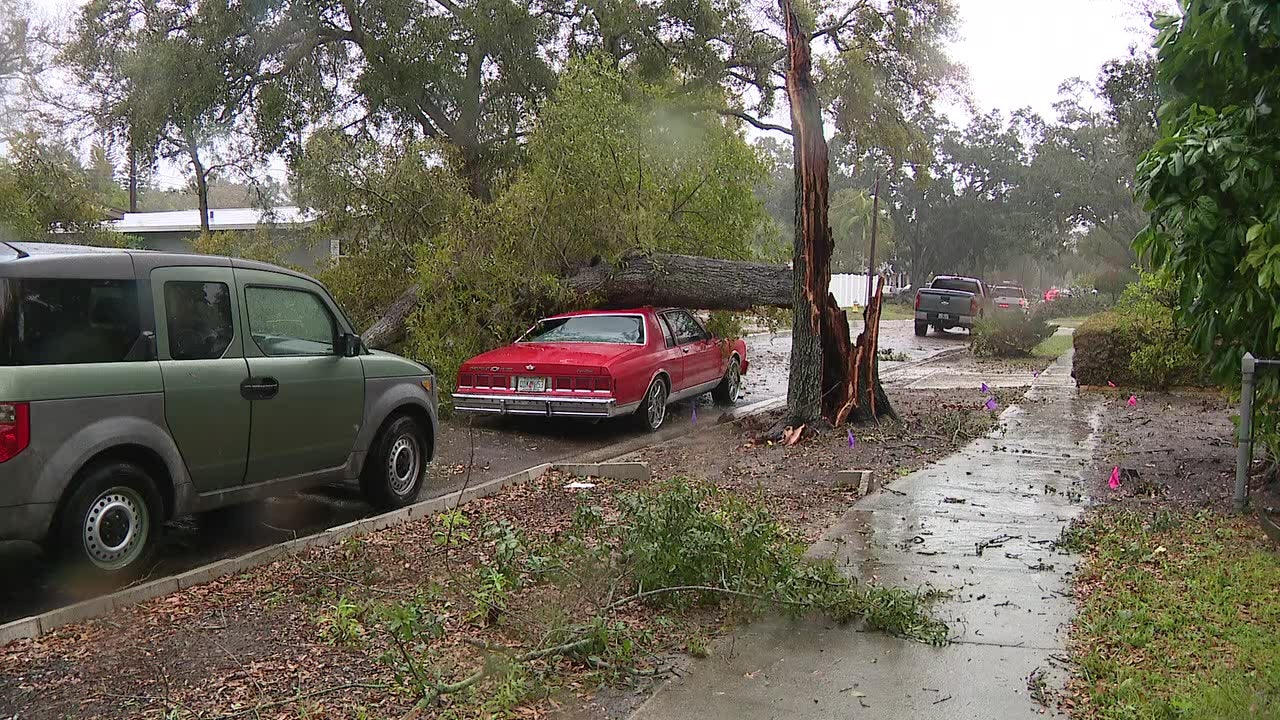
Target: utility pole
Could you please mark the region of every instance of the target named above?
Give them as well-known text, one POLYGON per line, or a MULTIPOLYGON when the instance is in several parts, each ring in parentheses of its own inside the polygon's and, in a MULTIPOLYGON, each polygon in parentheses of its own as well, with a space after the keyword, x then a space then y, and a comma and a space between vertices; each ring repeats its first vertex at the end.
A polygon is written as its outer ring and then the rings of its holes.
POLYGON ((868 282, 866 307, 870 307, 875 289, 875 282, 873 278, 875 274, 875 257, 878 221, 878 201, 880 180, 877 174, 873 191, 873 204, 871 224, 871 231, 868 272, 867 276, 868 282))
POLYGON ((129 175, 128 180, 129 202, 129 213, 137 213, 137 169, 136 154, 131 143, 129 149, 129 175))

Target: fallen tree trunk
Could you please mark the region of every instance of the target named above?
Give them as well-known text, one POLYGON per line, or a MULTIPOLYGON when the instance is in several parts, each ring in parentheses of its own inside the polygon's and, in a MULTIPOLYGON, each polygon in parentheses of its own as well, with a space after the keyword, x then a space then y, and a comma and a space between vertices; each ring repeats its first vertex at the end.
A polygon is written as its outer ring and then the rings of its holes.
MULTIPOLYGON (((682 255, 662 254, 650 255, 628 254, 614 264, 600 263, 583 268, 564 280, 565 287, 576 297, 580 307, 609 308, 664 306, 698 309, 743 311, 756 307, 790 307, 792 300, 792 273, 788 266, 682 255)), ((386 348, 404 338, 407 320, 419 303, 419 287, 415 284, 407 289, 362 336, 367 347, 386 348)))

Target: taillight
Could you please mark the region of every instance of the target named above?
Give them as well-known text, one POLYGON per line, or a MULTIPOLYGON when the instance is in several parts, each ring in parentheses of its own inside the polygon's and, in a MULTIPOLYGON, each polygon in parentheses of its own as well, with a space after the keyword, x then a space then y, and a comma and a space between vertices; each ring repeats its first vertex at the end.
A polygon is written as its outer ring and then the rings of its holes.
POLYGON ((472 373, 459 373, 458 387, 474 387, 474 378, 472 373))
POLYGON ((594 389, 597 391, 611 391, 611 378, 608 376, 596 376, 594 383, 594 389))
POLYGON ((919 310, 921 302, 921 298, 920 294, 917 294, 915 298, 915 310, 919 310))
POLYGON ((1008 308, 1011 306, 1007 303, 998 303, 999 308, 1008 308))
POLYGON ((6 462, 16 456, 28 447, 30 440, 29 407, 27 403, 0 404, 0 463, 6 462))
POLYGON ((976 298, 971 298, 970 311, 970 315, 976 315, 978 311, 978 303, 976 298))

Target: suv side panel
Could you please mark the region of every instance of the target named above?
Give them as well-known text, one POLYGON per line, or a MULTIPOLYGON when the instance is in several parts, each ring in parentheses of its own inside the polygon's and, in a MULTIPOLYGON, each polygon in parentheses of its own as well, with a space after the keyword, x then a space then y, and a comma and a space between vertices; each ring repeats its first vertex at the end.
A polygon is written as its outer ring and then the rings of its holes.
POLYGON ((106 451, 125 446, 137 447, 159 458, 173 483, 174 506, 180 510, 190 501, 191 489, 183 462, 164 425, 164 405, 162 393, 31 402, 32 444, 26 450, 0 467, 0 475, 16 481, 0 483, 0 510, 9 509, 9 519, 22 522, 22 526, 5 526, 4 537, 16 539, 41 540, 47 534, 58 504, 82 468, 96 456, 106 451))
MULTIPOLYGON (((366 381, 366 391, 364 411, 364 423, 356 440, 357 474, 362 469, 370 447, 382 426, 389 416, 398 409, 408 406, 414 408, 418 416, 425 418, 429 424, 425 429, 427 434, 426 461, 435 459, 438 436, 437 396, 433 377, 431 383, 433 391, 429 392, 420 383, 431 376, 424 373, 417 384, 405 383, 406 377, 371 378, 366 381)), ((369 356, 362 356, 365 361, 369 360, 369 356)))

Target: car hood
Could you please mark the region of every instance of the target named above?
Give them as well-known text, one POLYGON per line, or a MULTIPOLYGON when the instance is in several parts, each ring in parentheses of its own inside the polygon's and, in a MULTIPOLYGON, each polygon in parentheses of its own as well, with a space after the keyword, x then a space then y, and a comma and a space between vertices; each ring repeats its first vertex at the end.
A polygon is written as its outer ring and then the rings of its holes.
POLYGON ((637 345, 602 343, 516 343, 475 356, 467 362, 466 366, 492 366, 507 369, 523 369, 527 365, 586 366, 605 366, 617 360, 644 352, 644 347, 637 345))

